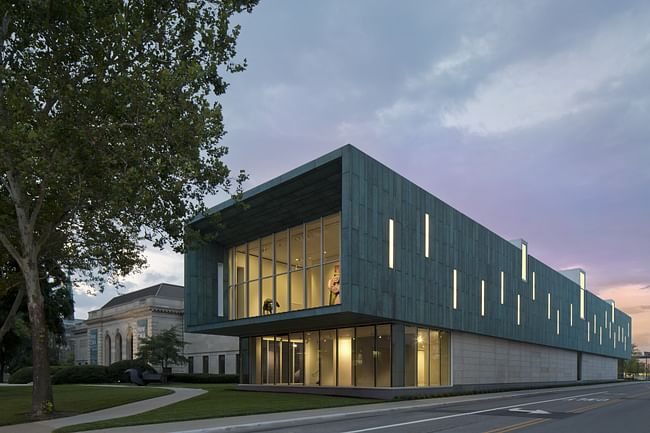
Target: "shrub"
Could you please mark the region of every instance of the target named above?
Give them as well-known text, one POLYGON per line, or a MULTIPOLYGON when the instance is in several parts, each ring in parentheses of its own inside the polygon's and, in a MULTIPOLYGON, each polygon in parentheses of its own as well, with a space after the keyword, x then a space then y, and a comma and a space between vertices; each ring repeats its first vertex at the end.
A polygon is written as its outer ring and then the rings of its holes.
POLYGON ((169 380, 174 382, 189 383, 239 383, 239 376, 234 374, 225 374, 221 375, 215 374, 197 374, 177 373, 170 376, 169 380))
POLYGON ((95 365, 83 365, 79 366, 73 366, 65 367, 55 372, 52 378, 52 384, 82 384, 105 383, 110 382, 108 375, 107 368, 103 366, 95 365))
POLYGON ((8 382, 11 384, 24 384, 32 382, 32 378, 33 372, 32 367, 22 367, 10 375, 8 382))
POLYGON ((107 367, 107 377, 109 381, 114 382, 124 381, 124 374, 125 370, 132 368, 138 369, 144 372, 146 371, 155 372, 155 370, 143 360, 139 359, 135 359, 133 360, 126 360, 118 361, 114 363, 107 367))

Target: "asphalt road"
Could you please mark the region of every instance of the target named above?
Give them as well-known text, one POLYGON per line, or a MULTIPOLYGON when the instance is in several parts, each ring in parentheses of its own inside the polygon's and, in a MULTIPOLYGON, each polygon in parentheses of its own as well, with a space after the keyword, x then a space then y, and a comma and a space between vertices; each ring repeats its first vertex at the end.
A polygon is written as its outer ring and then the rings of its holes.
POLYGON ((238 432, 326 433, 413 433, 428 432, 499 433, 514 432, 539 433, 543 432, 566 433, 650 433, 650 383, 627 383, 625 384, 588 386, 565 389, 515 393, 505 396, 486 396, 482 400, 464 401, 446 404, 372 411, 329 420, 316 417, 313 421, 303 418, 293 420, 287 419, 285 423, 244 428, 230 427, 227 431, 238 432))

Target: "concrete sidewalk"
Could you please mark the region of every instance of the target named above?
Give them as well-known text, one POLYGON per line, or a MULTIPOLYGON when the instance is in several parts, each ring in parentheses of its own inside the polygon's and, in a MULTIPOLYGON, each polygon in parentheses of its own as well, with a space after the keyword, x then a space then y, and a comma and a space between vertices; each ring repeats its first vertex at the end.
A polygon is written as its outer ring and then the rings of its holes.
POLYGON ((65 426, 128 416, 145 412, 165 406, 197 396, 205 393, 206 391, 201 389, 189 388, 163 387, 167 389, 174 391, 172 394, 140 401, 97 411, 69 417, 50 419, 37 422, 12 425, 0 427, 0 433, 49 433, 57 428, 65 426))

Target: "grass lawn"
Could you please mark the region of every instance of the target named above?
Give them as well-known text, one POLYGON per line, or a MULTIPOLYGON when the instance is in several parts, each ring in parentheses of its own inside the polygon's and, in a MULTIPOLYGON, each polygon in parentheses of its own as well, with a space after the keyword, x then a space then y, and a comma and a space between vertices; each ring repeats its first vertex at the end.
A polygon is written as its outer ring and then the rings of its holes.
POLYGON ((233 384, 185 384, 177 386, 206 389, 207 393, 193 398, 138 415, 65 427, 56 430, 56 433, 72 432, 95 429, 200 419, 210 418, 287 411, 342 406, 369 403, 379 401, 366 399, 300 394, 237 391, 233 384))
MULTIPOLYGON (((151 387, 134 387, 130 386, 118 387, 110 387, 75 385, 54 385, 53 392, 56 411, 57 416, 66 416, 75 415, 160 396, 172 393, 166 389, 151 387)), ((31 386, 9 386, 0 388, 0 425, 16 424, 30 421, 29 416, 31 409, 31 386)))

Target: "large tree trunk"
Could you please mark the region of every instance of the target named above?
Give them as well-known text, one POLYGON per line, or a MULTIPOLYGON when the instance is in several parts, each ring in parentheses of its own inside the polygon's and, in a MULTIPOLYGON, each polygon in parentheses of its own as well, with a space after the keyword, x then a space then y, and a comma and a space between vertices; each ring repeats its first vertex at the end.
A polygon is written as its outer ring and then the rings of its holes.
POLYGON ((12 329, 17 312, 22 302, 24 295, 24 291, 23 287, 20 287, 13 304, 8 314, 5 318, 5 321, 0 329, 0 343, 8 331, 12 329))
POLYGON ((28 309, 32 334, 32 353, 33 376, 32 399, 32 418, 41 418, 50 414, 54 408, 48 353, 48 340, 49 336, 44 311, 44 298, 40 289, 40 283, 38 273, 37 261, 31 259, 23 271, 25 278, 28 301, 28 309))

